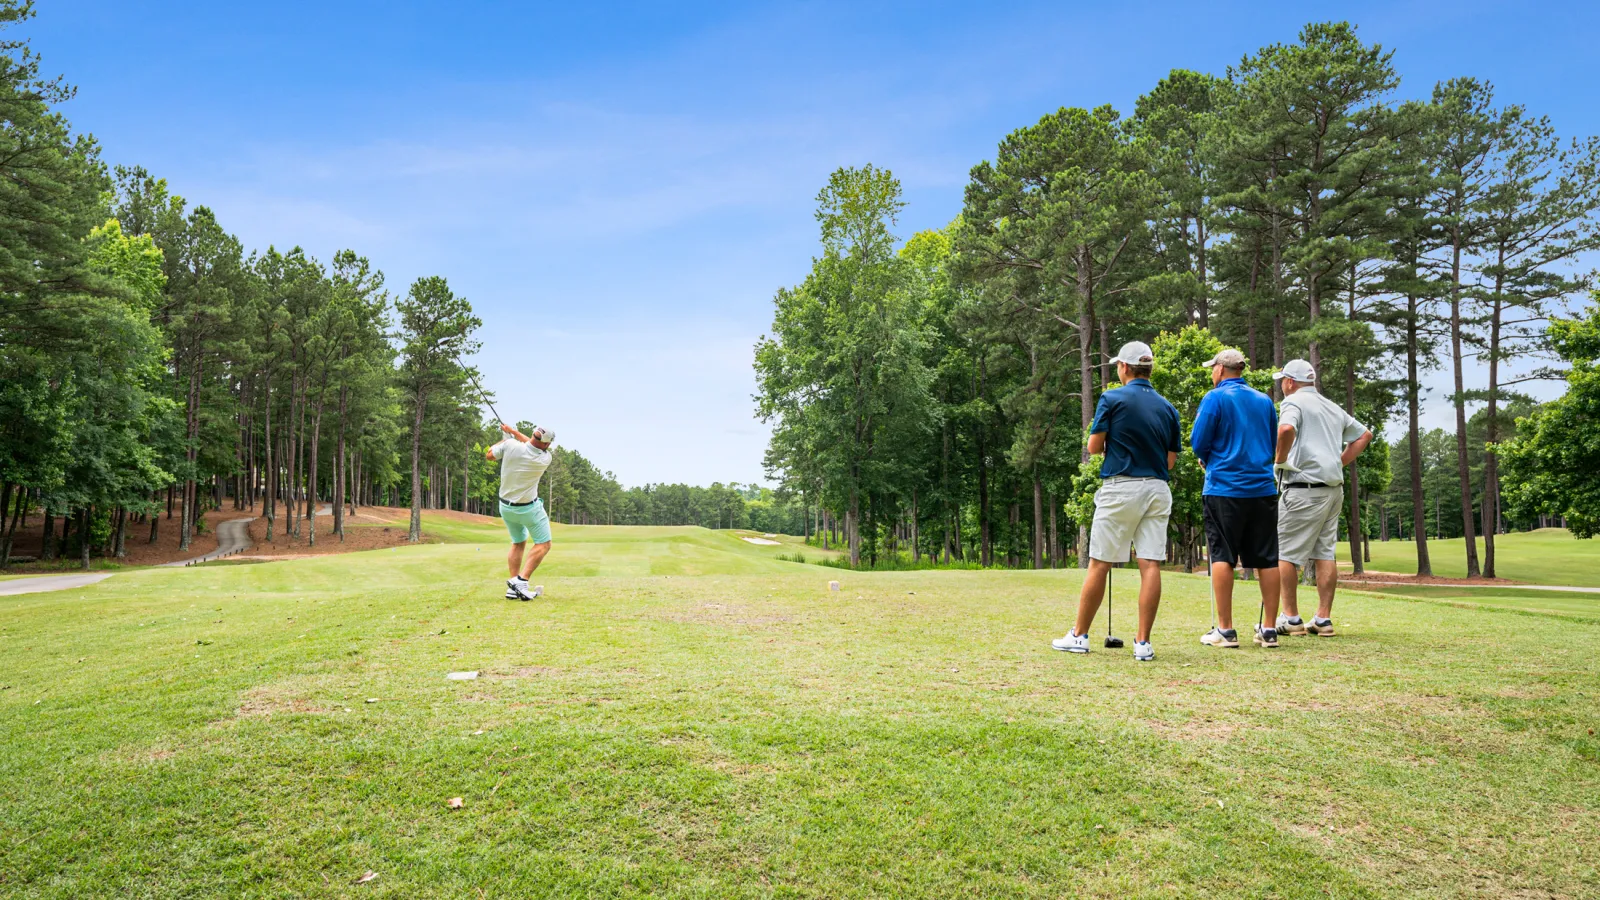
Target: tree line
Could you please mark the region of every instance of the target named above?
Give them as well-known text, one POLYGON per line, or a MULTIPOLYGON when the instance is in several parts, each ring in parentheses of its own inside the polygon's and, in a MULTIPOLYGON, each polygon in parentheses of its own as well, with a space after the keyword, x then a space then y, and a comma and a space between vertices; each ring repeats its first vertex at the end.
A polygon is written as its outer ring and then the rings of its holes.
MULTIPOLYGON (((1139 99, 1126 119, 1112 107, 1062 108, 1004 137, 993 158, 972 167, 961 214, 947 227, 898 240, 892 231, 904 203, 893 173, 871 165, 837 170, 816 198, 821 248, 803 282, 776 292, 772 330, 755 346, 759 414, 774 427, 768 470, 807 510, 808 527, 844 541, 853 564, 873 565, 882 553, 1034 568, 1084 559, 1093 468, 1084 441, 1099 394, 1115 384, 1111 355, 1127 339, 1152 341, 1162 390, 1184 411, 1208 385, 1196 370, 1207 346, 1239 346, 1259 374, 1301 355, 1317 366, 1321 389, 1381 435, 1394 418, 1400 434, 1351 468, 1344 518, 1352 544, 1389 527, 1417 540, 1420 573, 1431 574, 1426 533, 1465 535, 1468 575, 1494 575, 1494 536, 1510 526, 1498 456, 1528 402, 1518 385, 1563 374, 1555 364, 1508 377, 1506 359, 1555 362, 1544 325, 1589 284, 1574 263, 1600 244, 1600 139, 1563 140, 1546 118, 1497 99, 1491 84, 1467 76, 1440 82, 1424 97, 1402 98, 1391 50, 1364 42, 1347 22, 1306 25, 1294 42, 1264 47, 1218 75, 1176 69, 1139 99), (1439 366, 1449 374, 1453 451, 1425 463, 1421 376, 1439 366), (1453 500, 1438 495, 1447 477, 1453 500)), ((1176 477, 1172 553, 1186 560, 1199 554, 1199 469, 1186 449, 1176 477)), ((1517 524, 1549 519, 1523 510, 1517 524)))
MULTIPOLYGON (((153 543, 165 517, 186 549, 203 523, 203 512, 227 504, 262 511, 268 534, 317 541, 319 506, 330 505, 329 533, 343 538, 346 510, 364 502, 411 505, 411 538, 418 539, 420 507, 447 505, 455 474, 466 478, 483 417, 466 386, 473 373, 459 362, 475 349, 472 308, 440 277, 420 278, 399 298, 387 292, 382 274, 354 250, 339 251, 325 264, 298 247, 248 252, 205 205, 192 205, 140 166, 108 166, 92 136, 75 132, 57 107, 74 93, 61 78, 46 79, 25 40, 0 41, 0 357, 0 565, 8 564, 17 531, 35 511, 43 518, 43 556, 123 554, 131 531, 145 526, 153 543)), ((12 27, 32 16, 31 2, 0 0, 0 27, 12 27)))
MULTIPOLYGON (((44 557, 124 556, 129 539, 156 540, 161 528, 176 528, 181 550, 204 528, 204 512, 228 505, 264 516, 267 539, 343 539, 348 512, 363 505, 410 506, 409 539, 420 540, 423 508, 497 514, 498 471, 482 450, 504 437, 485 413, 476 371, 462 362, 477 350, 478 317, 442 276, 420 277, 397 296, 367 258, 347 248, 323 262, 299 247, 248 251, 209 208, 172 193, 167 182, 140 167, 107 164, 92 136, 75 132, 58 107, 74 93, 62 79, 42 77, 39 58, 20 40, 0 41, 0 378, 0 567, 9 564, 18 530, 42 516, 44 557)), ((665 524, 780 531, 799 527, 796 507, 758 486, 621 485, 573 449, 559 448, 542 490, 553 517, 566 523, 665 524)), ((0 29, 30 19, 33 5, 23 0, 0 0, 0 29)))

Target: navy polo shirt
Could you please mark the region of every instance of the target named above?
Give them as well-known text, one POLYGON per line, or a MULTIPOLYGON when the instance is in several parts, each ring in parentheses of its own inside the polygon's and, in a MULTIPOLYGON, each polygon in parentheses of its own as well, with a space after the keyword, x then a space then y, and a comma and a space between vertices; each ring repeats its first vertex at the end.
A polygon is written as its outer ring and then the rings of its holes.
POLYGON ((1166 455, 1181 451, 1181 433, 1179 415, 1174 406, 1154 390, 1147 379, 1136 378, 1119 388, 1106 391, 1099 399, 1090 434, 1106 433, 1107 437, 1101 472, 1101 478, 1121 476, 1170 479, 1166 455))

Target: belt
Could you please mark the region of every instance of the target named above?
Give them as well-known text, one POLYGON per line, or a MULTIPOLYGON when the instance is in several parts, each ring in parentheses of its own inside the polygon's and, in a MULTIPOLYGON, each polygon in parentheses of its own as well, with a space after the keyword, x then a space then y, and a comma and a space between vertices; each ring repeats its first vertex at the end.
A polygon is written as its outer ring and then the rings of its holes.
POLYGON ((540 498, 536 498, 533 500, 523 503, 513 503, 502 497, 498 499, 502 506, 517 507, 517 508, 530 506, 540 502, 540 498))
POLYGON ((1139 481, 1164 480, 1153 476, 1113 476, 1103 480, 1103 484, 1109 484, 1127 481, 1139 481))
POLYGON ((1286 489, 1301 488, 1322 488, 1335 487, 1325 483, 1287 483, 1281 486, 1286 489))

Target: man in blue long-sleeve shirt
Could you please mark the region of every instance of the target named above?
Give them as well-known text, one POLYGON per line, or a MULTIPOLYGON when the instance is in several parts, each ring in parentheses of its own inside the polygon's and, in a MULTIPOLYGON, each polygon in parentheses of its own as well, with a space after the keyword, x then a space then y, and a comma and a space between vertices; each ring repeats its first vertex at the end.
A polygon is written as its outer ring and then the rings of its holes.
MULTIPOLYGON (((1235 566, 1256 569, 1264 603, 1269 598, 1276 600, 1279 588, 1277 516, 1277 492, 1273 477, 1274 454, 1278 420, 1271 398, 1249 386, 1241 377, 1247 361, 1240 351, 1230 348, 1220 352, 1205 365, 1211 366, 1214 389, 1202 399, 1193 426, 1190 445, 1205 470, 1203 511, 1217 624, 1201 639, 1204 644, 1217 647, 1238 647, 1238 638, 1232 622, 1232 600, 1235 566)), ((1264 630, 1258 623, 1254 642, 1268 649, 1277 647, 1275 624, 1269 623, 1264 630)))

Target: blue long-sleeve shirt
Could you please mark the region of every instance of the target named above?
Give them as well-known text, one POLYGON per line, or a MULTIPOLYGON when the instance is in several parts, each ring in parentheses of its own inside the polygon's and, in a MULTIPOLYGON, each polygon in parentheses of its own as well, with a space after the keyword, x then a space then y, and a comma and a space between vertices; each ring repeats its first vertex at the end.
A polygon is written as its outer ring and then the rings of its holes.
POLYGON ((1278 419, 1276 408, 1268 396, 1248 386, 1242 378, 1231 378, 1223 381, 1203 397, 1194 421, 1190 446, 1205 469, 1204 495, 1249 498, 1273 496, 1277 493, 1272 474, 1278 419))

